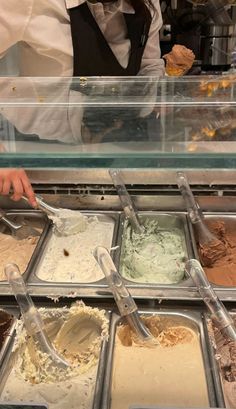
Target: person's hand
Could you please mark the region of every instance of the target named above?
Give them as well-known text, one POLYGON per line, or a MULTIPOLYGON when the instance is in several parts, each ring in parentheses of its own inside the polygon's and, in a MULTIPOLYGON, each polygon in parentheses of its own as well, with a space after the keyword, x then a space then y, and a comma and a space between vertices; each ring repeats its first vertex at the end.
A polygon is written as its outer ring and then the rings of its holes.
POLYGON ((11 189, 12 189, 14 193, 11 197, 12 200, 17 201, 21 199, 22 195, 26 195, 32 207, 37 207, 37 203, 36 200, 35 195, 30 182, 26 173, 23 169, 7 168, 0 168, 0 194, 4 195, 8 195, 11 189))

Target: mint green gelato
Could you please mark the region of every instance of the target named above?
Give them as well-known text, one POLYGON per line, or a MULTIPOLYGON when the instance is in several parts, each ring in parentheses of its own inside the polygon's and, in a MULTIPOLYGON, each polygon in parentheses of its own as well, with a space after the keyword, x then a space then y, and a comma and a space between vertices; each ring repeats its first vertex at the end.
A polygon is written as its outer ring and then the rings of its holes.
POLYGON ((175 284, 180 282, 184 277, 184 269, 187 253, 186 248, 184 231, 177 227, 165 228, 159 226, 158 220, 158 216, 154 219, 144 219, 143 224, 145 228, 145 232, 141 234, 135 233, 127 222, 125 222, 124 231, 120 273, 127 279, 135 282, 144 283, 175 284))

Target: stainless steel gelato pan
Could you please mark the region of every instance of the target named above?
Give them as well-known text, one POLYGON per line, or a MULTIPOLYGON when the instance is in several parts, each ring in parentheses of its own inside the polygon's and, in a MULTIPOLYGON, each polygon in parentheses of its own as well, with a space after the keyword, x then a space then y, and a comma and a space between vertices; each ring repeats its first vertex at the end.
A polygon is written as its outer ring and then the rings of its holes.
POLYGON ((145 320, 145 322, 158 344, 153 347, 144 345, 138 341, 121 318, 115 314, 113 315, 108 350, 107 364, 104 381, 102 409, 128 409, 131 405, 170 407, 215 407, 216 403, 214 388, 209 362, 202 320, 200 312, 187 311, 140 311, 145 320))
POLYGON ((48 336, 54 343, 55 349, 72 365, 66 369, 56 370, 48 365, 48 356, 38 350, 30 337, 26 333, 22 321, 17 321, 15 341, 0 371, 1 380, 0 391, 0 399, 2 403, 14 402, 19 403, 24 402, 30 404, 34 403, 46 405, 50 408, 63 409, 67 407, 73 409, 94 409, 98 407, 101 395, 100 386, 102 385, 103 369, 99 361, 105 362, 106 349, 109 326, 109 313, 103 310, 86 306, 81 302, 76 302, 69 308, 43 308, 39 310, 43 318, 44 326, 48 336))
POLYGON ((29 237, 19 240, 12 236, 11 230, 2 224, 1 223, 0 244, 0 254, 1 252, 0 261, 0 285, 8 285, 4 273, 4 266, 9 263, 14 263, 18 265, 25 281, 27 281, 29 275, 36 261, 38 253, 44 242, 50 223, 46 215, 40 211, 33 211, 29 210, 25 211, 7 211, 6 215, 9 219, 20 224, 24 221, 25 223, 39 232, 39 236, 35 237, 29 237))
POLYGON ((125 217, 121 218, 121 226, 119 232, 119 243, 121 250, 116 259, 120 274, 125 278, 127 286, 139 288, 178 288, 194 286, 192 280, 188 277, 186 277, 184 268, 186 260, 192 257, 192 250, 190 237, 185 213, 162 213, 161 212, 138 212, 139 218, 145 230, 144 234, 139 235, 134 233, 125 217))
POLYGON ((68 236, 59 236, 53 230, 53 226, 50 230, 38 256, 37 262, 29 280, 30 284, 35 285, 58 287, 62 286, 74 288, 76 287, 97 286, 105 286, 106 282, 104 276, 93 255, 93 251, 97 245, 103 245, 109 249, 116 245, 119 217, 119 213, 107 212, 82 212, 87 221, 87 227, 76 234, 68 236))

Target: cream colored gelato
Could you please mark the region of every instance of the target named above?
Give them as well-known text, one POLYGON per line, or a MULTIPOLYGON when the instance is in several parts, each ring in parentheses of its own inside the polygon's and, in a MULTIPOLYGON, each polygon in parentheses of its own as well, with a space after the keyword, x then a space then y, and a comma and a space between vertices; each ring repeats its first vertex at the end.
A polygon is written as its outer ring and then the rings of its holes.
POLYGON ((81 212, 68 209, 62 209, 60 208, 55 216, 49 216, 49 218, 53 221, 55 230, 62 235, 66 236, 71 235, 85 231, 87 227, 88 223, 88 219, 81 212))
POLYGON ((65 308, 51 309, 39 309, 45 324, 46 330, 55 347, 60 353, 65 358, 70 362, 71 367, 66 370, 56 370, 50 371, 47 366, 50 361, 47 355, 35 350, 34 344, 31 338, 27 336, 22 322, 20 322, 17 328, 17 335, 11 361, 12 368, 6 381, 1 396, 1 400, 5 402, 9 401, 48 404, 50 408, 62 409, 66 408, 75 409, 86 409, 92 407, 97 368, 100 353, 101 341, 108 338, 108 322, 105 312, 96 308, 86 307, 82 302, 74 304, 70 309, 65 308))
POLYGON ((146 406, 183 407, 209 407, 208 394, 204 367, 199 339, 199 334, 189 326, 178 323, 178 319, 170 319, 154 316, 144 319, 145 323, 155 338, 160 342, 156 347, 140 346, 136 343, 136 338, 127 326, 123 326, 119 327, 116 335, 114 352, 111 395, 111 409, 128 409, 130 405, 138 404, 146 406))
POLYGON ((121 261, 121 267, 120 271, 123 276, 129 280, 142 283, 153 283, 170 284, 179 283, 184 277, 184 268, 187 251, 186 250, 184 232, 178 228, 161 228, 158 223, 158 218, 152 220, 146 219, 144 223, 145 230, 143 234, 138 234, 132 231, 131 226, 125 223, 125 232, 123 238, 123 247, 121 261))
POLYGON ((97 281, 105 276, 93 256, 93 251, 97 245, 108 247, 106 248, 110 249, 112 245, 114 226, 113 220, 108 217, 100 221, 97 217, 89 217, 83 216, 80 232, 69 236, 63 236, 53 233, 49 240, 46 248, 38 266, 36 274, 41 280, 53 282, 66 282, 89 283, 97 281))
POLYGON ((6 279, 4 271, 4 266, 10 263, 14 263, 18 265, 21 273, 23 274, 26 270, 35 248, 40 237, 29 237, 25 239, 18 240, 11 235, 7 234, 0 233, 0 281, 5 281, 6 279))

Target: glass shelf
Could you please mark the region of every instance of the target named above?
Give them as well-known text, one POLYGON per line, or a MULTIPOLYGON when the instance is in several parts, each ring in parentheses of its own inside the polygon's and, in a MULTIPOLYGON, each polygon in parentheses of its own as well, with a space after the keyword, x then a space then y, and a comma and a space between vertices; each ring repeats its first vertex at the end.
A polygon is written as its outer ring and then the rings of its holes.
POLYGON ((0 142, 1 146, 0 167, 53 168, 90 168, 103 167, 140 168, 236 168, 236 74, 232 72, 221 76, 166 78, 129 77, 115 78, 30 78, 18 77, 0 78, 0 142))

